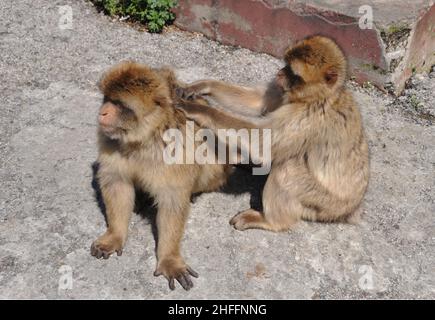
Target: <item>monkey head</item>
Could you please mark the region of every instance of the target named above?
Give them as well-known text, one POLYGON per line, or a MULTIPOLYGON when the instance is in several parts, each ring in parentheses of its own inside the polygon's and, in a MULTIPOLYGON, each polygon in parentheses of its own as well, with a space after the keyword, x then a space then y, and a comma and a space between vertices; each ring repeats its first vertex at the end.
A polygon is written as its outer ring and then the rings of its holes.
POLYGON ((334 41, 328 38, 321 36, 314 36, 305 39, 297 43, 292 47, 288 48, 285 54, 284 58, 286 66, 277 73, 276 82, 285 92, 286 98, 290 101, 302 101, 307 102, 329 97, 335 92, 343 86, 346 75, 346 59, 342 51, 334 41))
POLYGON ((103 77, 100 81, 99 87, 104 96, 104 100, 99 112, 98 121, 100 132, 111 139, 127 139, 133 136, 140 138, 140 134, 146 130, 149 123, 146 119, 156 113, 161 113, 161 109, 168 109, 171 105, 170 90, 166 82, 156 71, 143 65, 132 62, 123 62, 111 68, 103 77))

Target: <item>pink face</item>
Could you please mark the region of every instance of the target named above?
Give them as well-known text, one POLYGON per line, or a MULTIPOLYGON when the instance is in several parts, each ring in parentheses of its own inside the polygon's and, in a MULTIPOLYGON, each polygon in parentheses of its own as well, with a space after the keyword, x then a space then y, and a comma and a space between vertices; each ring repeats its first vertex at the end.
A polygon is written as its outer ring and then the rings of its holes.
POLYGON ((102 106, 99 113, 99 124, 102 126, 114 126, 116 123, 117 117, 118 119, 119 110, 117 106, 110 102, 105 102, 102 106))
POLYGON ((118 128, 120 116, 120 109, 116 105, 111 102, 105 102, 100 109, 98 118, 98 122, 100 127, 103 131, 103 132, 108 134, 112 133, 118 128))
POLYGON ((286 86, 287 82, 285 73, 282 69, 280 70, 279 70, 275 78, 275 80, 279 87, 283 88, 282 89, 286 88, 286 86))

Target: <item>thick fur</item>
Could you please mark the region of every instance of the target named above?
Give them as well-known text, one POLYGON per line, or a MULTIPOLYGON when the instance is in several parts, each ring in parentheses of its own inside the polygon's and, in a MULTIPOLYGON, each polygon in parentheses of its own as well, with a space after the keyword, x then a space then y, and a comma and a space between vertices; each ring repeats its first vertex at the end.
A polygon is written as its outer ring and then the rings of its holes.
POLYGON ((267 104, 271 97, 266 94, 267 90, 255 91, 258 99, 253 99, 253 89, 247 89, 212 80, 205 80, 194 83, 187 89, 189 97, 205 94, 219 102, 225 107, 233 101, 235 106, 220 110, 186 101, 179 105, 184 109, 188 117, 215 130, 222 128, 272 128, 272 168, 263 193, 263 213, 251 209, 236 215, 230 222, 238 229, 260 228, 275 231, 287 230, 301 219, 326 222, 355 220, 369 181, 369 167, 368 148, 363 129, 359 110, 350 92, 345 88, 346 68, 346 58, 334 41, 326 37, 316 36, 303 40, 287 50, 284 58, 286 65, 278 74, 272 85, 276 89, 272 92, 272 99, 281 103, 271 106, 267 104), (248 108, 264 115, 248 120, 246 116, 248 108))
POLYGON ((190 289, 193 285, 189 275, 197 275, 184 261, 180 253, 180 244, 189 210, 191 194, 195 193, 215 190, 224 184, 231 170, 230 166, 220 165, 177 164, 169 165, 164 163, 163 154, 166 144, 163 138, 164 132, 170 128, 180 129, 186 139, 185 133, 186 119, 184 113, 173 108, 173 100, 177 98, 176 89, 183 85, 178 83, 172 71, 165 69, 151 69, 146 66, 131 62, 125 62, 114 67, 106 73, 100 82, 100 89, 104 96, 104 100, 119 106, 120 112, 118 130, 112 130, 109 135, 100 127, 98 132, 99 162, 100 166, 98 177, 107 214, 107 231, 92 244, 91 252, 94 256, 107 258, 114 252, 121 253, 127 237, 129 219, 134 205, 135 188, 143 189, 153 196, 158 209, 157 218, 158 237, 157 254, 158 261, 155 275, 163 275, 169 280, 170 288, 174 289, 174 278, 186 289, 190 289))

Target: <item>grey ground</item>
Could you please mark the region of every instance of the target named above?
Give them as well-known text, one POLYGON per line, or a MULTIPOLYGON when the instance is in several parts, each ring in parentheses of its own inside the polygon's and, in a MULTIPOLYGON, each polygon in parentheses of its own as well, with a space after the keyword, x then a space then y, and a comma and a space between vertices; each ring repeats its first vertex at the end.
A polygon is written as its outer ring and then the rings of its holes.
POLYGON ((408 99, 413 93, 429 113, 434 111, 434 77, 419 77, 429 90, 413 92, 401 100, 395 100, 371 90, 353 88, 362 111, 371 150, 371 184, 364 203, 364 218, 358 226, 330 224, 302 223, 292 232, 277 234, 260 231, 237 232, 227 222, 235 213, 250 206, 249 192, 257 185, 246 174, 238 173, 230 184, 230 192, 203 194, 193 204, 183 244, 183 252, 189 264, 200 273, 193 290, 186 292, 180 288, 171 293, 164 278, 152 276, 155 265, 154 242, 149 221, 135 214, 130 227, 130 237, 122 257, 113 257, 106 261, 97 260, 89 254, 90 243, 105 229, 104 218, 97 204, 92 183, 92 164, 96 157, 95 145, 96 115, 101 99, 95 84, 104 70, 120 60, 133 59, 155 66, 166 65, 174 66, 182 78, 188 81, 210 77, 246 84, 267 81, 281 63, 275 58, 241 49, 225 47, 197 35, 175 31, 153 36, 97 13, 92 5, 83 1, 1 1, 0 6, 0 91, 0 151, 0 298, 86 299, 93 298, 195 299, 214 298, 218 299, 359 298, 435 298, 434 272, 435 238, 435 128, 432 121, 419 121, 419 106, 408 99), (74 15, 73 30, 60 30, 58 5, 72 5, 74 15), (65 290, 59 284, 63 264, 72 267, 73 287, 65 290))

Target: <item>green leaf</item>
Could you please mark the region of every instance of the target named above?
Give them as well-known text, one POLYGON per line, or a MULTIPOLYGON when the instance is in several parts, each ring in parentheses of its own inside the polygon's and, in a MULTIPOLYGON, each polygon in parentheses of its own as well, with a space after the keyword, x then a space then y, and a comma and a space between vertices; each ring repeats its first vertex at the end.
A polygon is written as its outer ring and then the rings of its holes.
POLYGON ((97 6, 103 9, 108 15, 115 16, 122 16, 129 15, 134 20, 147 23, 148 29, 151 32, 160 32, 165 25, 171 22, 175 19, 175 15, 171 10, 177 5, 178 1, 176 0, 90 0, 97 6))

